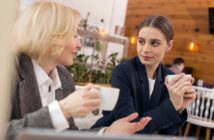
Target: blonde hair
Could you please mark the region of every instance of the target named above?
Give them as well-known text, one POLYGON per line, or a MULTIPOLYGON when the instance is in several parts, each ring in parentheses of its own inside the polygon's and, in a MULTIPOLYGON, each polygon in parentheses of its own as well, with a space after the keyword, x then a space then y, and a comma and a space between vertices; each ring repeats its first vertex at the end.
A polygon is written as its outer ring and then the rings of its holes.
POLYGON ((62 52, 64 48, 77 31, 78 23, 79 25, 80 16, 79 12, 71 8, 61 4, 53 2, 47 1, 40 1, 35 3, 28 7, 20 17, 17 22, 15 26, 15 50, 17 54, 23 53, 34 59, 40 61, 46 58, 50 57, 54 58, 58 56, 62 52))

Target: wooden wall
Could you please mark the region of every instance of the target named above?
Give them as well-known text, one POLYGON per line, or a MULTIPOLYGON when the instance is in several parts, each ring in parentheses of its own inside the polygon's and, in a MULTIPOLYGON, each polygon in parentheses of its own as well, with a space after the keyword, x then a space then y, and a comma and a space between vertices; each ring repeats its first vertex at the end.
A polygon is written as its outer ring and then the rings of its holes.
MULTIPOLYGON (((193 72, 193 77, 203 79, 206 83, 214 84, 214 34, 209 34, 209 28, 208 7, 214 7, 214 0, 129 0, 126 18, 125 27, 125 34, 129 37, 136 34, 136 27, 146 16, 153 15, 163 15, 168 17, 172 22, 175 32, 173 49, 167 54, 165 59, 163 63, 170 64, 172 63, 173 58, 180 56, 184 58, 187 66, 193 67, 194 71, 193 72), (197 44, 198 44, 199 48, 198 52, 190 52, 188 49, 189 44, 194 37, 197 44), (200 32, 196 33, 194 28, 199 28, 200 32)), ((136 46, 130 44, 129 47, 128 56, 129 58, 136 55, 136 46)))

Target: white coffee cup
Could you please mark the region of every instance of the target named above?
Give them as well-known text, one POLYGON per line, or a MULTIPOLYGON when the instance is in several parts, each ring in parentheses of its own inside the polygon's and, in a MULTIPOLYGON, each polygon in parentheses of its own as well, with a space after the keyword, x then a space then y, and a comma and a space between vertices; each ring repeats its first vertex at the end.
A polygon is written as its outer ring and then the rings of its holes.
MULTIPOLYGON (((168 82, 170 83, 174 77, 178 76, 176 75, 167 75, 167 77, 166 77, 168 82)), ((192 75, 190 74, 186 74, 185 77, 192 77, 192 75)))
MULTIPOLYGON (((101 101, 100 110, 110 111, 113 110, 117 102, 119 95, 119 91, 121 90, 117 88, 107 87, 100 87, 101 101)), ((75 86, 76 90, 82 89, 85 86, 75 86)))

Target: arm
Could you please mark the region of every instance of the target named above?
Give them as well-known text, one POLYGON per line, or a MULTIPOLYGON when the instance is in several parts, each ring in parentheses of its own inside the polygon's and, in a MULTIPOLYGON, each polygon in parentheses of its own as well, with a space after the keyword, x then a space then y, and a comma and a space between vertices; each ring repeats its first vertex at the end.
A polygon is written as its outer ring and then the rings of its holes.
POLYGON ((53 128, 53 127, 49 113, 48 109, 49 108, 45 107, 40 109, 39 110, 32 113, 30 113, 24 116, 23 118, 19 119, 13 119, 8 123, 7 130, 7 139, 14 139, 18 132, 25 128, 29 127, 30 128, 53 128))
MULTIPOLYGON (((10 120, 7 124, 7 138, 10 139, 14 139, 18 132, 23 129, 28 127, 35 128, 53 128, 53 127, 48 109, 48 107, 45 107, 38 110, 34 112, 26 114, 27 115, 21 116, 21 110, 23 110, 24 109, 20 107, 20 98, 19 87, 21 79, 19 75, 16 73, 12 73, 14 74, 13 77, 15 79, 11 80, 13 81, 11 89, 11 105, 10 109, 12 109, 8 112, 10 112, 10 120)), ((27 98, 26 99, 27 101, 27 98)))
MULTIPOLYGON (((185 118, 185 116, 180 116, 180 114, 176 111, 171 102, 168 98, 161 102, 159 106, 155 108, 145 112, 139 116, 136 120, 140 120, 143 116, 150 116, 152 119, 150 123, 146 126, 144 130, 139 133, 151 133, 165 129, 169 128, 175 125, 178 125, 179 128, 184 122, 185 118)), ((120 88, 120 96, 117 104, 112 114, 114 114, 114 119, 116 120, 120 118, 124 117, 132 113, 137 111, 135 105, 137 101, 137 100, 134 96, 134 88, 131 84, 130 82, 130 78, 124 69, 118 68, 113 72, 112 79, 112 86, 119 88, 120 88)), ((169 134, 172 134, 170 130, 165 132, 169 132, 169 134)), ((133 84, 134 85, 137 83, 133 84)))

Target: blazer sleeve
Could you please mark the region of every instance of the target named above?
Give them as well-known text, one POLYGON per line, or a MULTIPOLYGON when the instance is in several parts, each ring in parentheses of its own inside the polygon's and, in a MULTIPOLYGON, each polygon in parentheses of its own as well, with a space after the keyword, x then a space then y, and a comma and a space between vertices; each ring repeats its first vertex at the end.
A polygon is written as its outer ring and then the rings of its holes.
POLYGON ((7 133, 6 135, 7 139, 11 140, 15 139, 16 135, 22 130, 25 128, 54 128, 52 123, 51 120, 49 112, 47 107, 46 107, 39 109, 39 110, 32 113, 27 114, 27 115, 20 119, 13 119, 9 122, 8 123, 7 129, 7 133))
POLYGON ((19 116, 20 115, 16 115, 20 113, 19 103, 17 90, 18 92, 19 88, 19 85, 20 81, 21 81, 18 73, 14 72, 13 74, 13 78, 11 87, 11 102, 10 100, 11 107, 9 107, 10 119, 10 120, 6 125, 6 138, 10 140, 13 140, 18 133, 25 128, 54 128, 52 123, 48 108, 49 107, 44 107, 34 112, 26 114, 23 118, 16 117, 19 116), (15 117, 13 116, 17 116, 15 117))
MULTIPOLYGON (((176 111, 171 102, 169 98, 161 102, 159 106, 146 112, 145 112, 138 117, 135 121, 139 121, 142 117, 147 116, 153 117, 152 118, 151 122, 141 131, 137 133, 145 133, 150 134, 156 132, 166 134, 174 134, 177 132, 178 128, 182 126, 187 118, 187 114, 184 113, 181 115, 176 111)), ((120 89, 120 93, 118 102, 115 108, 112 113, 113 117, 114 115, 114 120, 116 120, 126 116, 134 112, 137 112, 135 106, 138 102, 138 99, 133 95, 134 89, 135 87, 130 83, 134 81, 130 78, 130 74, 132 76, 134 75, 129 73, 133 72, 131 71, 127 72, 127 69, 124 69, 120 67, 118 67, 113 71, 112 78, 112 86, 120 89)))

